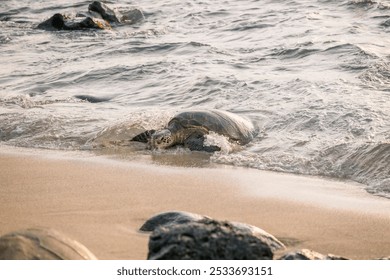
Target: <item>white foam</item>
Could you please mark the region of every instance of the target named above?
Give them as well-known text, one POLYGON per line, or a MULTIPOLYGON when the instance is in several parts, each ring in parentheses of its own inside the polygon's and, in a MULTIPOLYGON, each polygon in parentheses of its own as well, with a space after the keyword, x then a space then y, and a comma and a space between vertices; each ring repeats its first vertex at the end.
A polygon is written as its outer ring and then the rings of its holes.
POLYGON ((211 131, 207 136, 206 134, 204 145, 207 146, 217 146, 221 148, 221 149, 220 153, 225 154, 230 153, 233 149, 232 145, 229 141, 227 137, 224 136, 211 131))

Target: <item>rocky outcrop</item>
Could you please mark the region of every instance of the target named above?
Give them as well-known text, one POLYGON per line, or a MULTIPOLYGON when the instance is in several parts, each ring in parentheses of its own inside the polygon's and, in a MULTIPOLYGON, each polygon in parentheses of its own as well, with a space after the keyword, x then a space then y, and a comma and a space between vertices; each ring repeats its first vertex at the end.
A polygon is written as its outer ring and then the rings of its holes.
POLYGON ((157 227, 152 233, 149 240, 149 248, 148 259, 159 260, 269 260, 273 258, 273 254, 270 246, 251 234, 238 229, 231 223, 212 220, 206 220, 202 222, 191 222, 180 224, 170 224, 166 226, 157 227))
POLYGON ((250 234, 261 240, 263 242, 270 246, 270 248, 274 251, 282 249, 286 248, 285 247, 285 245, 275 237, 262 229, 248 224, 236 222, 231 222, 232 225, 238 230, 244 233, 250 234))
POLYGON ((92 17, 87 16, 87 17, 80 17, 73 18, 67 15, 57 13, 47 20, 39 24, 37 28, 41 29, 50 30, 70 30, 93 29, 111 29, 111 25, 106 21, 100 18, 92 17))
POLYGON ((29 229, 12 232, 0 237, 0 260, 79 260, 96 259, 96 257, 84 246, 78 242, 53 229, 41 228, 34 229, 29 229))
MULTIPOLYGON (((169 227, 173 225, 182 224, 193 222, 204 223, 213 220, 212 218, 193 213, 181 211, 171 211, 167 212, 163 212, 155 215, 150 218, 141 226, 140 231, 152 231, 161 226, 169 227)), ((276 238, 270 234, 263 230, 257 227, 243 223, 235 222, 230 222, 230 225, 238 232, 248 235, 252 235, 268 245, 273 251, 285 248, 284 244, 276 238)))
POLYGON ((94 29, 111 29, 113 25, 124 24, 134 24, 144 19, 144 16, 141 10, 135 9, 130 10, 122 14, 112 9, 99 1, 94 1, 89 6, 87 12, 79 12, 74 16, 58 13, 55 14, 51 17, 37 26, 37 28, 47 30, 71 30, 94 29))

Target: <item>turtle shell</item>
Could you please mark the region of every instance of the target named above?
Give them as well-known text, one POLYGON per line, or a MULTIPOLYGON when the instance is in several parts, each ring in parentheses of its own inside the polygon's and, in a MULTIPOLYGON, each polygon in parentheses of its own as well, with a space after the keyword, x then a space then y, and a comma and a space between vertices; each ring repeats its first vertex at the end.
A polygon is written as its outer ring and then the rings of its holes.
POLYGON ((89 260, 97 259, 85 246, 55 230, 46 228, 35 228, 33 229, 27 229, 9 233, 0 237, 0 259, 7 260, 89 260))
POLYGON ((252 122, 245 118, 229 112, 218 110, 201 110, 197 111, 186 111, 178 114, 172 118, 168 124, 168 128, 173 132, 180 132, 180 129, 194 129, 198 128, 207 133, 211 131, 225 136, 242 145, 249 143, 256 134, 256 130, 252 122))

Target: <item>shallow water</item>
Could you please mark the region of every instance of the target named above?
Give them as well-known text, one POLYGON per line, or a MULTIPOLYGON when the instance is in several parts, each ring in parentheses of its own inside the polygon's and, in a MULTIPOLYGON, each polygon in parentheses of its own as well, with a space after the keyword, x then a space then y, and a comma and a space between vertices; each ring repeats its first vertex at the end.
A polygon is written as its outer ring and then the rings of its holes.
POLYGON ((222 146, 222 151, 211 155, 196 155, 200 162, 204 161, 301 174, 319 175, 352 180, 366 184, 369 192, 390 197, 390 107, 389 103, 390 83, 390 4, 386 1, 334 1, 330 0, 262 1, 173 1, 114 1, 106 3, 120 11, 136 7, 144 12, 145 20, 134 25, 116 27, 110 31, 65 31, 51 32, 35 29, 36 25, 57 12, 74 14, 78 11, 86 11, 89 1, 22 1, 1 0, 0 8, 0 141, 8 145, 51 149, 92 150, 101 153, 115 154, 136 159, 140 157, 161 158, 161 153, 174 162, 181 157, 191 157, 191 152, 181 148, 164 151, 149 151, 140 143, 129 143, 128 139, 144 129, 163 127, 176 112, 194 108, 227 110, 249 118, 259 127, 260 133, 251 143, 243 147, 232 146, 225 140, 216 136, 214 140, 222 146), (107 102, 95 103, 86 102, 73 97, 80 94, 109 98, 107 102))

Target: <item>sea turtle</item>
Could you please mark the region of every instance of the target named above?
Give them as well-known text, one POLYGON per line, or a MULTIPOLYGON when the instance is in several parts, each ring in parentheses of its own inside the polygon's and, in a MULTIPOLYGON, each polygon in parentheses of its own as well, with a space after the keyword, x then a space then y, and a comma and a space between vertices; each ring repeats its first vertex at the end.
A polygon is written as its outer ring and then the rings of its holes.
POLYGON ((212 152, 221 150, 219 146, 209 146, 205 145, 205 136, 211 131, 229 138, 230 141, 243 145, 247 144, 253 139, 257 132, 252 122, 245 118, 229 112, 220 110, 198 110, 194 111, 187 111, 179 113, 172 118, 164 129, 158 131, 154 130, 147 130, 129 140, 134 141, 149 143, 152 148, 165 149, 177 145, 183 145, 191 150, 212 152))
POLYGON ((30 228, 9 233, 0 237, 0 259, 4 260, 79 260, 88 259, 92 260, 96 258, 85 246, 74 240, 53 229, 45 228, 30 228))

